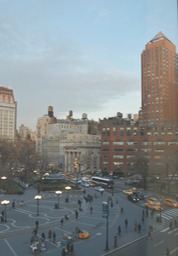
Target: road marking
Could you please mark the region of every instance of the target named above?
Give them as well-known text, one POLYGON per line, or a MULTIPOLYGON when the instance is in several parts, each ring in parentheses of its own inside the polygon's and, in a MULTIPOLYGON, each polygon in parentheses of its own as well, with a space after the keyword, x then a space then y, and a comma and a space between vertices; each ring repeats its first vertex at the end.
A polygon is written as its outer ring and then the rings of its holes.
POLYGON ((160 231, 161 232, 165 232, 171 228, 168 228, 170 227, 166 228, 160 231))
POLYGON ((171 254, 177 251, 178 249, 178 247, 174 248, 176 249, 171 250, 171 254))
POLYGON ((174 229, 168 232, 168 234, 171 234, 177 231, 178 229, 176 229, 178 228, 174 229))
POLYGON ((161 241, 157 244, 153 245, 153 247, 156 247, 165 242, 164 241, 163 239, 162 241, 161 241))
POLYGON ((5 242, 13 254, 14 256, 18 256, 9 243, 5 238, 4 240, 5 242))

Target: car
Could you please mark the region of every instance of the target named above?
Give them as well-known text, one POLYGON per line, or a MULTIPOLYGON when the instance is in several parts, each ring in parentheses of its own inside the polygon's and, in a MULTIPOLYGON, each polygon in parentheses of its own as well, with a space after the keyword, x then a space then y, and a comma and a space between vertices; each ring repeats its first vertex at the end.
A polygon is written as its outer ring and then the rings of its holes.
POLYGON ((178 202, 177 201, 173 199, 168 198, 164 200, 164 205, 166 205, 172 207, 178 208, 178 202))
POLYGON ((134 203, 138 202, 139 200, 139 198, 133 194, 131 194, 127 196, 128 200, 134 203))
POLYGON ((133 195, 134 195, 140 200, 145 200, 145 197, 143 193, 139 191, 135 191, 134 193, 133 191, 133 195))
POLYGON ((102 186, 98 186, 94 188, 96 189, 95 190, 100 192, 104 192, 105 191, 104 188, 100 187, 102 186))
POLYGON ((90 185, 86 182, 81 182, 81 185, 85 187, 89 187, 90 185))
POLYGON ((162 210, 162 206, 161 203, 157 198, 153 197, 149 197, 145 203, 144 205, 146 205, 144 206, 150 209, 158 211, 162 210))
POLYGON ((136 191, 136 189, 134 188, 130 188, 132 189, 124 190, 123 189, 123 193, 127 195, 129 195, 134 194, 132 193, 136 191))
POLYGON ((146 208, 157 211, 161 211, 162 209, 161 205, 158 204, 153 202, 153 203, 148 202, 144 202, 146 203, 144 204, 146 208))
POLYGON ((90 181, 88 182, 91 187, 96 187, 98 185, 94 182, 90 181))

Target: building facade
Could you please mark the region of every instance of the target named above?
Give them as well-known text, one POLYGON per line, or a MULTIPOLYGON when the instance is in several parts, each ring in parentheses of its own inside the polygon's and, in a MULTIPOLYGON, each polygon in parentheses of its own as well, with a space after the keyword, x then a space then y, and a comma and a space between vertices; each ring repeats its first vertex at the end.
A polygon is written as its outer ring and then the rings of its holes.
MULTIPOLYGON (((45 133, 41 133, 37 140, 37 152, 41 155, 41 159, 44 159, 53 164, 60 166, 60 170, 61 170, 67 173, 74 173, 74 168, 73 163, 76 157, 80 166, 80 171, 82 172, 86 171, 90 172, 94 172, 100 168, 100 135, 96 133, 97 122, 87 120, 87 115, 82 115, 82 119, 77 119, 73 118, 73 112, 69 110, 69 115, 64 119, 57 119, 56 123, 48 123, 45 133)), ((39 128, 41 129, 38 121, 39 128)))
POLYGON ((13 90, 9 88, 4 86, 0 86, 0 138, 10 140, 14 140, 16 137, 16 131, 17 113, 17 104, 14 97, 13 90))
POLYGON ((142 107, 139 113, 138 121, 132 120, 132 118, 123 118, 119 112, 115 117, 106 118, 100 121, 101 141, 101 170, 117 174, 125 177, 131 173, 137 173, 144 170, 148 174, 157 174, 161 173, 167 175, 176 171, 178 166, 178 128, 177 83, 178 70, 176 49, 174 44, 160 32, 146 45, 144 50, 141 55, 142 61, 141 65, 142 69, 142 107))
POLYGON ((155 37, 146 44, 145 49, 142 53, 141 57, 142 67, 142 116, 144 125, 178 124, 178 92, 176 67, 177 63, 176 56, 176 48, 174 44, 160 31, 155 37))

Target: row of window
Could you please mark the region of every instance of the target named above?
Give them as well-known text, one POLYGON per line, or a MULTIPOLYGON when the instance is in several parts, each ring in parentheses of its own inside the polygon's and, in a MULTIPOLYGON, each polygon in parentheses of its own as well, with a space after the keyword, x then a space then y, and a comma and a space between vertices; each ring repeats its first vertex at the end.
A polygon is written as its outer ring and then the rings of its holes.
MULTIPOLYGON (((157 141, 153 142, 149 141, 145 141, 140 143, 142 145, 178 145, 178 141, 171 141, 167 142, 163 141, 157 141)), ((115 141, 114 140, 113 145, 136 145, 139 143, 136 141, 129 141, 131 142, 127 141, 128 142, 120 141, 115 141)), ((109 141, 103 141, 102 144, 104 145, 108 145, 110 144, 109 141)))

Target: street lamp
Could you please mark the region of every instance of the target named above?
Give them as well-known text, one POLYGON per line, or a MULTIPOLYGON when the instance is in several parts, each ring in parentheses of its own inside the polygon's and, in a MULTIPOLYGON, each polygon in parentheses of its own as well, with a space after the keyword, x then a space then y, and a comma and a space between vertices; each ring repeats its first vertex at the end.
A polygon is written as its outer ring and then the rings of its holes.
POLYGON ((112 198, 109 196, 107 200, 107 202, 103 202, 103 217, 106 217, 106 236, 105 247, 105 251, 108 251, 109 249, 109 202, 111 201, 112 204, 112 198))
POLYGON ((2 180, 6 180, 8 178, 6 176, 2 176, 1 179, 2 180))
POLYGON ((67 191, 67 195, 66 202, 69 202, 69 192, 71 189, 71 187, 70 186, 66 186, 65 188, 67 191))
POLYGON ((55 191, 55 192, 58 197, 57 209, 59 209, 59 201, 60 195, 63 193, 60 191, 55 191))
POLYGON ((3 205, 4 205, 4 217, 3 215, 4 219, 4 222, 7 222, 7 205, 11 202, 8 200, 4 200, 0 203, 3 205))
POLYGON ((37 196, 36 194, 35 199, 37 202, 37 216, 39 216, 39 201, 41 200, 42 196, 38 195, 37 196))

